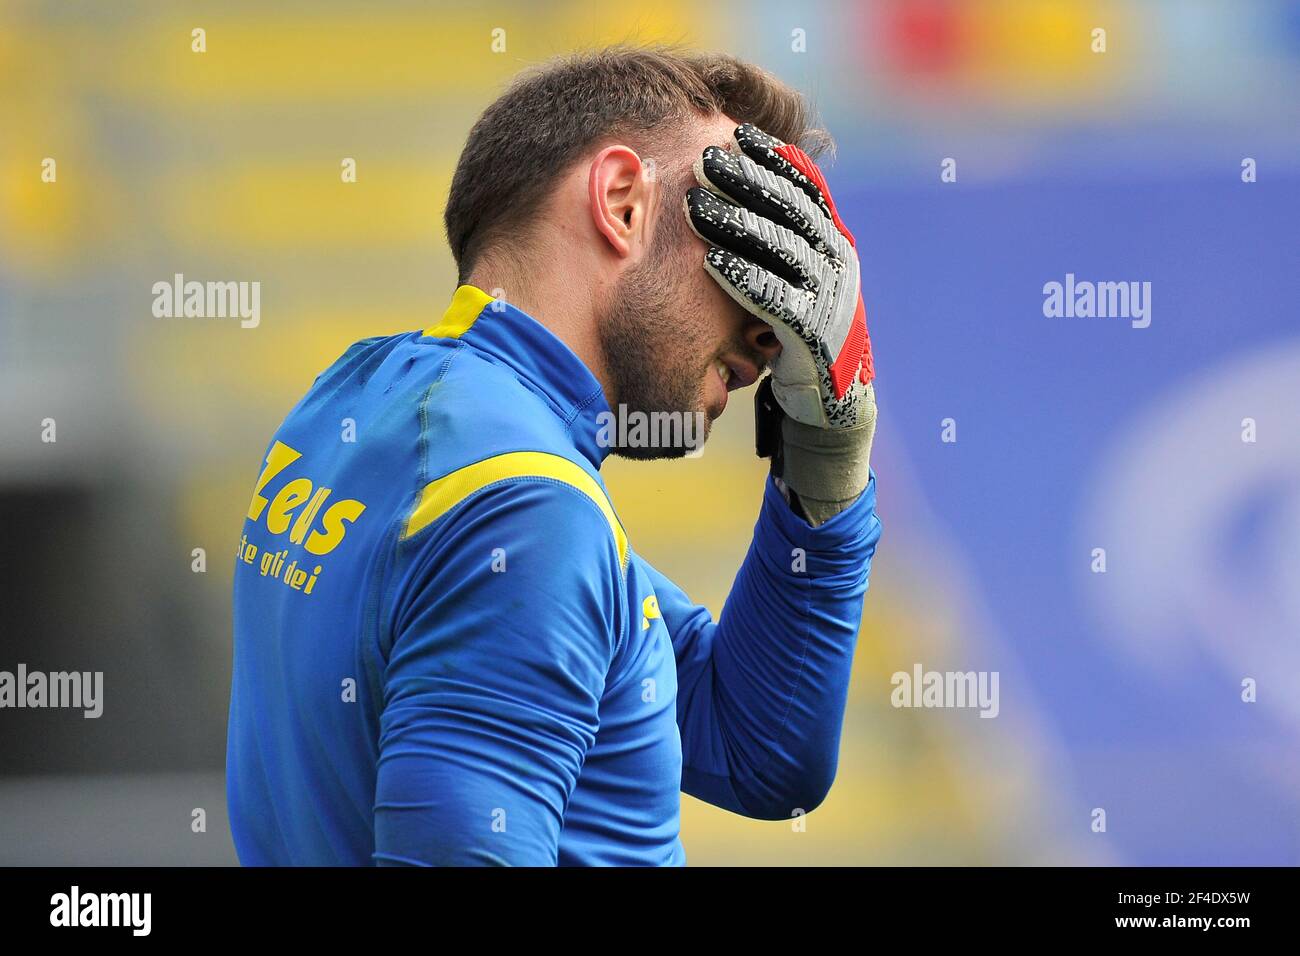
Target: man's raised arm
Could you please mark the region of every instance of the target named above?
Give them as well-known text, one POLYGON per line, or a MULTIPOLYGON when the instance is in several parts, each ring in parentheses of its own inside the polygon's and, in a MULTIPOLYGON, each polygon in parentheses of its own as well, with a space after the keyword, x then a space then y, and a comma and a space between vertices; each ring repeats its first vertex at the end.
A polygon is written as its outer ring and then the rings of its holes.
POLYGON ((789 819, 796 810, 811 811, 824 799, 834 778, 854 650, 871 563, 881 528, 875 513, 875 477, 855 503, 815 529, 793 513, 769 478, 751 545, 716 624, 707 609, 692 602, 680 588, 656 570, 651 572, 664 621, 673 639, 678 671, 678 721, 683 747, 683 791, 714 805, 759 819, 789 819))
POLYGON ((702 265, 730 297, 769 325, 782 345, 756 395, 757 451, 773 462, 752 544, 717 624, 662 575, 655 585, 677 651, 679 686, 678 721, 684 746, 683 789, 711 803, 754 817, 783 820, 821 804, 834 777, 852 659, 870 567, 881 529, 875 513, 876 485, 868 462, 876 425, 874 374, 855 240, 841 219, 821 171, 804 151, 743 123, 727 148, 708 146, 693 168, 700 185, 687 191, 684 209, 693 229, 710 244, 702 265))

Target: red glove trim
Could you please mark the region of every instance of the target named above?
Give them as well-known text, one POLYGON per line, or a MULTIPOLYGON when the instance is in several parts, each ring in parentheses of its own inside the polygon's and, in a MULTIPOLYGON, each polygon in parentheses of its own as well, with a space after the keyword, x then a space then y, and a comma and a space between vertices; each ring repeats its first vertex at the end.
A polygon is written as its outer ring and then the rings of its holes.
MULTIPOLYGON (((869 384, 874 377, 874 366, 866 323, 864 303, 860 291, 848 335, 839 354, 832 363, 829 370, 836 398, 842 399, 856 375, 863 384, 869 384)), ((784 144, 774 150, 811 180, 818 189, 831 213, 834 225, 856 250, 855 238, 840 217, 823 174, 811 158, 798 145, 784 144)))

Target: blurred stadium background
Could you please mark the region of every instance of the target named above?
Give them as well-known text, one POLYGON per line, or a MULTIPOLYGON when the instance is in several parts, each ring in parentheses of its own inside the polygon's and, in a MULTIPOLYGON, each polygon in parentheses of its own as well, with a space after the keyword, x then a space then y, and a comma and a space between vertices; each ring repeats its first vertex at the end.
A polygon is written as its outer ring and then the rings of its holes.
MULTIPOLYGON (((875 455, 884 530, 862 628, 837 784, 805 829, 741 819, 683 797, 683 836, 690 864, 1296 864, 1300 859, 1300 267, 1300 7, 1276 2, 977 2, 335 3, 5 3, 0 18, 0 669, 104 670, 106 709, 97 721, 73 711, 0 711, 0 864, 234 863, 222 797, 229 683, 231 553, 267 437, 317 372, 357 338, 421 327, 444 308, 456 281, 440 224, 450 173, 471 122, 518 69, 560 51, 616 40, 675 40, 751 58, 810 94, 840 146, 827 175, 862 252, 883 422, 875 455), (918 662, 931 669, 999 671, 1001 714, 891 708, 889 676, 918 662), (1042 317, 1042 286, 1070 272, 1087 279, 1152 281, 1152 324, 1042 317), (153 318, 151 285, 180 272, 188 278, 262 282, 261 323, 153 318), (1259 681, 1258 704, 1240 702, 1242 678, 1259 681), (358 183, 340 183, 342 158, 357 159, 358 183), (1092 548, 1107 548, 1108 573, 1091 573, 1092 548), (940 183, 942 159, 956 159, 958 182, 940 183), (207 809, 207 833, 190 832, 194 807, 207 809), (942 419, 956 419, 958 442, 940 442, 942 419), (1244 157, 1258 162, 1258 183, 1240 181, 1244 157), (1094 27, 1107 30, 1107 52, 1089 50, 1094 27), (207 53, 190 52, 193 28, 206 30, 207 53), (57 420, 57 443, 40 441, 44 418, 57 420), (1257 420, 1258 442, 1242 443, 1244 417, 1257 420), (57 160, 57 183, 41 182, 44 158, 57 160), (1107 833, 1090 830, 1095 807, 1107 810, 1107 833), (206 549, 207 572, 191 571, 193 548, 206 549), (506 52, 491 52, 493 29, 505 29, 506 52)), ((635 547, 718 612, 750 535, 764 468, 750 453, 752 419, 742 400, 697 461, 608 465, 608 481, 635 547)))

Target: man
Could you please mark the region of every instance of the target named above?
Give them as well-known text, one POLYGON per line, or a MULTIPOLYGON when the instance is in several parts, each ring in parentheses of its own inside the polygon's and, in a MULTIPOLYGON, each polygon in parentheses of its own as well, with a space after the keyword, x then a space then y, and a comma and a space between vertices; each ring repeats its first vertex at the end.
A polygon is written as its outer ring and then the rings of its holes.
POLYGON ((460 280, 447 312, 423 330, 358 342, 318 378, 275 435, 256 483, 239 547, 234 596, 234 663, 227 766, 230 820, 243 864, 685 864, 679 829, 680 791, 754 819, 789 819, 820 804, 833 780, 852 655, 879 526, 868 458, 876 411, 855 252, 813 161, 793 144, 807 133, 803 100, 769 75, 728 57, 618 48, 554 61, 516 82, 475 124, 453 180, 445 221, 460 280), (635 553, 598 473, 610 451, 638 458, 685 454, 688 446, 611 445, 610 414, 720 416, 731 392, 769 369, 757 401, 760 451, 774 460, 752 544, 719 621, 635 553))

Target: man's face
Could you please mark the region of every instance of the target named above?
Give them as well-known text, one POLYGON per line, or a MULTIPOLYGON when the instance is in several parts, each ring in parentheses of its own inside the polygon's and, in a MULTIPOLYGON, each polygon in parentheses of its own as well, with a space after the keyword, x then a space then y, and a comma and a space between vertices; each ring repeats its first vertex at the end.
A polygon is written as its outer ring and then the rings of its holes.
POLYGON ((694 444, 615 447, 613 453, 638 459, 681 457, 703 442, 712 423, 726 407, 729 392, 752 384, 781 347, 769 327, 728 296, 702 266, 707 244, 691 230, 682 205, 686 189, 696 184, 690 165, 709 143, 726 147, 737 124, 724 115, 700 126, 699 140, 686 146, 692 151, 663 183, 649 252, 623 274, 597 325, 607 369, 622 409, 614 414, 672 412, 700 423, 703 433, 693 432, 694 444))

